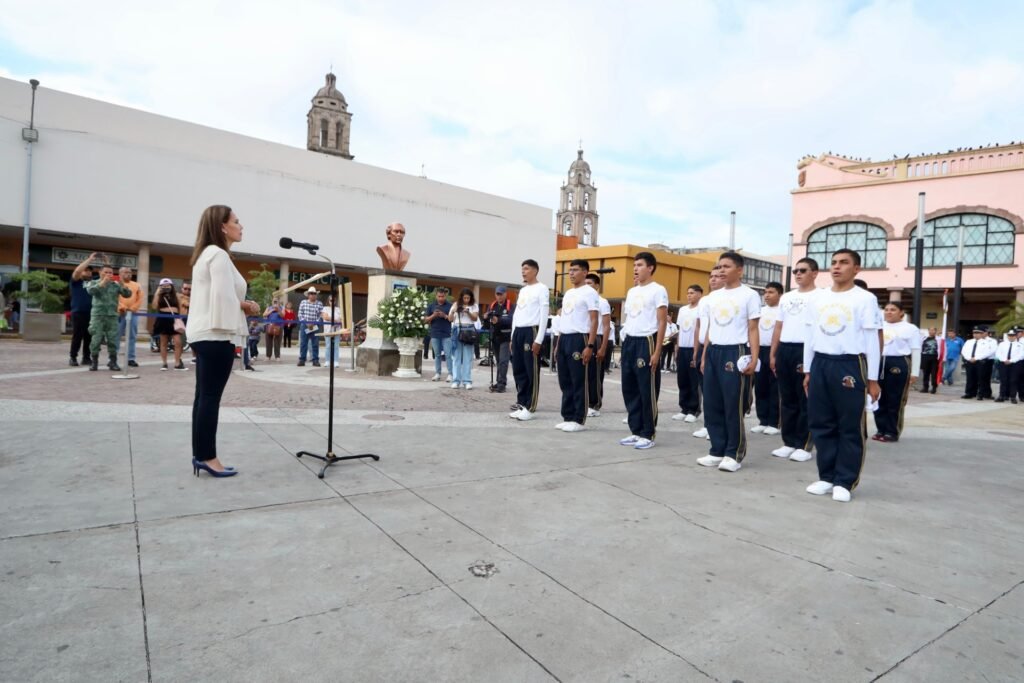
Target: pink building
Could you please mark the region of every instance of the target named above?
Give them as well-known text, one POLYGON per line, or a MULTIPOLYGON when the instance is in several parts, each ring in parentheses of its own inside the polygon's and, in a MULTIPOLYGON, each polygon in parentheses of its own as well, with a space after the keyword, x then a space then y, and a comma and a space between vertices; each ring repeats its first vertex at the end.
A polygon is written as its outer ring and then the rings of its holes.
POLYGON ((880 162, 865 161, 830 155, 804 158, 799 164, 798 188, 793 190, 792 231, 794 261, 806 255, 816 259, 822 269, 818 284, 825 287, 829 281, 827 271, 832 251, 848 246, 862 254, 862 277, 881 301, 900 300, 910 313, 914 286, 914 242, 917 238, 918 194, 925 192, 924 267, 921 327, 941 326, 943 291, 949 289, 950 325, 952 321, 954 271, 961 228, 964 236, 964 248, 960 332, 975 323, 990 323, 998 319, 997 311, 1024 297, 1024 142, 880 162))

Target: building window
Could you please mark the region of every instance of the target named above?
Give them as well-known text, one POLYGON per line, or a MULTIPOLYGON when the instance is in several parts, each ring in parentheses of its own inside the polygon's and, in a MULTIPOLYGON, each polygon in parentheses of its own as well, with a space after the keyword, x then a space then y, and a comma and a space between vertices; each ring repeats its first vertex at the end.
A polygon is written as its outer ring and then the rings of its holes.
POLYGON ((568 236, 572 235, 572 221, 570 217, 566 217, 563 222, 563 235, 568 236))
POLYGON ((591 218, 587 217, 584 219, 583 230, 582 243, 586 246, 590 246, 592 242, 592 222, 591 218))
POLYGON ((809 236, 807 246, 807 256, 815 259, 823 268, 827 268, 831 262, 831 255, 836 251, 843 248, 852 249, 860 254, 863 268, 886 268, 887 235, 884 229, 876 225, 859 222, 849 222, 829 225, 816 230, 809 236))
POLYGON ((320 136, 320 147, 325 149, 328 145, 328 119, 321 119, 320 136))
MULTIPOLYGON (((933 219, 924 223, 923 267, 946 267, 955 266, 961 227, 964 235, 963 265, 1000 265, 1013 263, 1015 235, 1013 224, 1002 218, 984 214, 958 214, 933 219)), ((913 268, 916 264, 916 249, 917 227, 910 234, 908 265, 913 268)))
POLYGON ((573 196, 571 192, 570 192, 568 193, 567 194, 567 209, 571 211, 573 210, 573 196))
POLYGON ((342 122, 338 122, 336 126, 336 148, 340 150, 342 149, 343 130, 343 126, 342 122))
POLYGON ((588 192, 584 194, 584 207, 583 207, 585 211, 589 211, 589 201, 590 199, 589 192, 588 192))

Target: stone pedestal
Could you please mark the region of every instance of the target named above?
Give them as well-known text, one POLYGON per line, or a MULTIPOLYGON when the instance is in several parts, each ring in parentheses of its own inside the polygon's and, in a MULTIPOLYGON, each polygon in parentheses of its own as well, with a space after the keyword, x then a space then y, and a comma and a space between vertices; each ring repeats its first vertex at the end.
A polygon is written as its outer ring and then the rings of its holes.
MULTIPOLYGON (((365 341, 356 348, 356 366, 365 372, 379 376, 389 376, 399 368, 400 360, 398 348, 391 339, 385 338, 381 330, 367 326, 365 341)), ((382 270, 371 270, 368 277, 367 310, 368 319, 375 315, 380 301, 393 293, 397 286, 412 288, 416 286, 416 279, 396 273, 389 273, 382 270)), ((416 372, 421 371, 422 359, 418 354, 416 360, 416 372)))

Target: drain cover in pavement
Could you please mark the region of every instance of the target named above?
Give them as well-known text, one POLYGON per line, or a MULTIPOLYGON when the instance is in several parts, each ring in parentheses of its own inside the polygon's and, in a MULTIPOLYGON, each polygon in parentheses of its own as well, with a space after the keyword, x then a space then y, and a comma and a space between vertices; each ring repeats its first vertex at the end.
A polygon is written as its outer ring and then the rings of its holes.
POLYGON ((406 419, 403 417, 398 415, 388 414, 368 414, 363 416, 363 419, 371 420, 376 421, 400 421, 406 419))
POLYGON ((494 563, 479 561, 467 568, 473 575, 480 578, 489 578, 498 572, 498 571, 494 563))

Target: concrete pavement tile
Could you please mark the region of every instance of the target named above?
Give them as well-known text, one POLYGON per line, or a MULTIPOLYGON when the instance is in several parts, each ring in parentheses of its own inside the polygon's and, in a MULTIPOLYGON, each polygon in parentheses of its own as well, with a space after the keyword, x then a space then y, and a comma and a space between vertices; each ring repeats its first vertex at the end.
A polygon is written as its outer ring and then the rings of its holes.
POLYGON ((5 681, 46 681, 146 681, 147 668, 134 527, 128 526, 0 540, 0 603, 3 617, 0 621, 0 678, 5 681))
MULTIPOLYGON (((130 522, 134 519, 131 497, 131 474, 128 444, 128 425, 124 423, 95 423, 85 426, 78 423, 58 420, 43 426, 37 423, 8 423, 3 430, 3 447, 0 454, 0 537, 7 537, 130 522)), ((115 418, 117 414, 107 411, 107 419, 115 418)))

